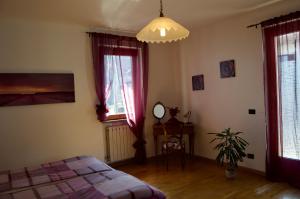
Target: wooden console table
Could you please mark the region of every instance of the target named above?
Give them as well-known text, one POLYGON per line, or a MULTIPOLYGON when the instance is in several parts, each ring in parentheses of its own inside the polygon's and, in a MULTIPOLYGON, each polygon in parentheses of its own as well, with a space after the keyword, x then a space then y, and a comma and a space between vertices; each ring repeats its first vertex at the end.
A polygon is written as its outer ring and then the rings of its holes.
MULTIPOLYGON (((194 155, 194 127, 192 123, 184 123, 183 131, 183 135, 184 134, 188 135, 189 139, 189 153, 191 157, 194 155)), ((164 135, 164 132, 162 124, 154 124, 153 127, 154 144, 155 150, 155 156, 159 155, 158 154, 158 136, 164 135)))

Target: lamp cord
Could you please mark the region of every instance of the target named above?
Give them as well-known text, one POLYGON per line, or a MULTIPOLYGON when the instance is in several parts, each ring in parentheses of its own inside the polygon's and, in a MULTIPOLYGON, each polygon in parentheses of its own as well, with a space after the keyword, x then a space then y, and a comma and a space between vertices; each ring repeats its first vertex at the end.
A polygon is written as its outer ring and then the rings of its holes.
POLYGON ((162 0, 160 0, 160 17, 164 17, 163 10, 163 5, 162 0))

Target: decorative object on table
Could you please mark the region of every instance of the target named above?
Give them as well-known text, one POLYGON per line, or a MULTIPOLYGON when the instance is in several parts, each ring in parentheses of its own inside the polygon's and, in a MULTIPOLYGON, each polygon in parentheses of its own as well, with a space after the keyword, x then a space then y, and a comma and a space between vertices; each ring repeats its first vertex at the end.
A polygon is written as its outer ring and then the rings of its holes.
POLYGON ((184 115, 183 117, 186 119, 186 123, 190 123, 191 111, 189 111, 185 114, 184 115))
POLYGON ((244 157, 246 156, 245 150, 249 143, 245 140, 239 136, 242 132, 232 132, 230 128, 229 128, 219 133, 208 133, 214 135, 215 135, 215 137, 210 143, 217 141, 218 141, 218 144, 213 148, 219 152, 217 156, 216 160, 219 164, 223 166, 225 162, 226 167, 225 174, 227 178, 232 179, 236 177, 236 170, 238 166, 238 161, 242 162, 244 157))
POLYGON ((187 38, 189 35, 189 31, 184 27, 179 24, 173 20, 169 18, 164 16, 163 11, 163 7, 162 0, 160 0, 160 15, 159 17, 154 19, 139 32, 136 36, 137 40, 144 42, 151 43, 170 42, 179 40, 187 38))
POLYGON ((176 116, 180 111, 178 107, 169 107, 169 111, 171 118, 175 118, 176 116))
POLYGON ((0 73, 0 106, 11 106, 26 105, 43 104, 60 103, 71 102, 75 102, 74 79, 74 74, 50 74, 28 73, 0 73))
POLYGON ((171 123, 169 124, 181 122, 176 118, 177 115, 180 111, 178 107, 166 107, 169 109, 169 113, 171 117, 166 123, 171 123))
POLYGON ((224 61, 220 62, 220 72, 221 78, 224 78, 235 77, 235 61, 233 60, 226 60, 228 61, 224 61))
POLYGON ((161 118, 162 120, 165 115, 166 111, 166 110, 165 106, 160 102, 158 102, 154 105, 153 110, 153 115, 157 120, 158 118, 158 122, 160 125, 161 118))
POLYGON ((192 83, 193 91, 200 90, 204 90, 204 75, 202 74, 203 75, 198 75, 192 76, 192 83))

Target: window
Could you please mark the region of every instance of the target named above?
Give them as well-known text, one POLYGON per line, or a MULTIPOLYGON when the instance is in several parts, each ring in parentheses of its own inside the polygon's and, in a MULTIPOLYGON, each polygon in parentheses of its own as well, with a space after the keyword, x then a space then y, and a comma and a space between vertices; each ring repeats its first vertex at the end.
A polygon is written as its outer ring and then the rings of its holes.
POLYGON ((104 56, 105 80, 105 87, 107 95, 106 100, 106 105, 109 112, 107 114, 107 119, 110 120, 124 119, 126 118, 125 114, 126 112, 125 108, 124 95, 123 89, 127 89, 131 91, 128 93, 133 93, 132 90, 133 81, 132 83, 132 75, 133 59, 131 55, 124 55, 108 54, 104 56), (124 88, 122 87, 124 84, 124 88))
POLYGON ((279 137, 281 140, 279 148, 279 154, 283 157, 293 159, 300 159, 300 61, 299 32, 294 32, 282 35, 275 37, 276 55, 277 60, 278 88, 278 108, 280 112, 279 120, 279 124, 280 130, 279 137))

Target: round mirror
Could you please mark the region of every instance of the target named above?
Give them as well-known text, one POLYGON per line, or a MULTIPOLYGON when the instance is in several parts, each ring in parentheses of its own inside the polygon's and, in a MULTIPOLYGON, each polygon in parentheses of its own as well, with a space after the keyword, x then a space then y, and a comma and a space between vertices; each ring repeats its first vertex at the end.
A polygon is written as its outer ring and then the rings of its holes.
POLYGON ((159 120, 161 120, 164 116, 166 112, 166 110, 164 106, 161 102, 157 102, 154 106, 153 109, 153 113, 154 117, 158 119, 159 120))

